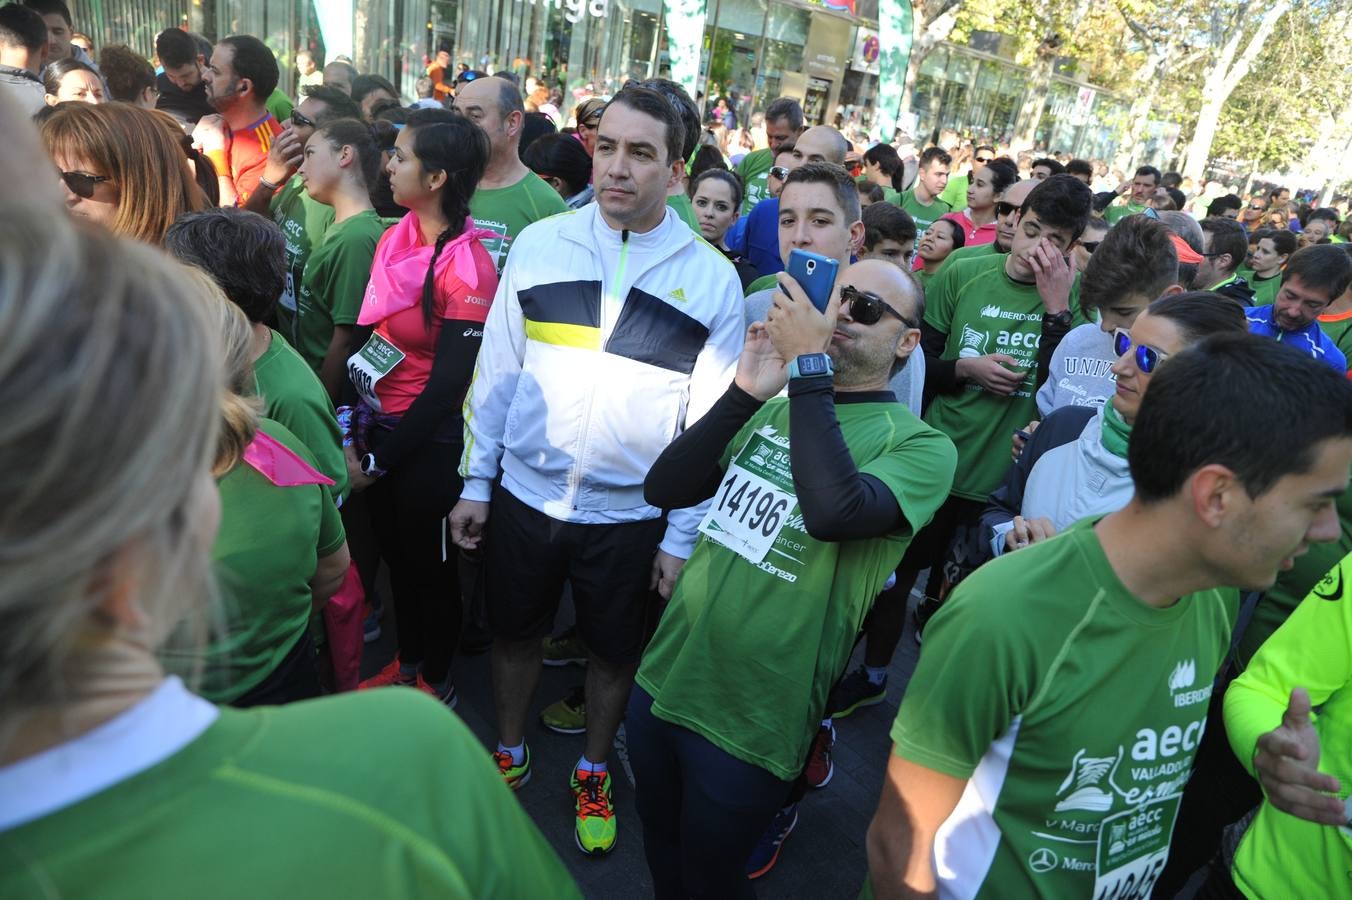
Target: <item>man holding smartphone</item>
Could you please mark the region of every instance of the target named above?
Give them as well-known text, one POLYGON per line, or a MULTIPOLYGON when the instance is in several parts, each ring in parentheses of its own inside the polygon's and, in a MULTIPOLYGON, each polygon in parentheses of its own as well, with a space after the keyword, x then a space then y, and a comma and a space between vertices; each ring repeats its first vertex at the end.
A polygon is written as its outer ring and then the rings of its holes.
POLYGON ((645 480, 645 498, 655 506, 671 510, 710 501, 697 544, 641 664, 628 708, 626 730, 649 866, 655 883, 675 896, 745 896, 748 856, 773 820, 781 837, 796 821, 796 804, 785 805, 819 727, 831 686, 847 662, 862 620, 912 538, 946 496, 956 454, 951 442, 896 402, 887 384, 916 349, 924 300, 913 279, 890 263, 868 259, 843 271, 822 314, 787 272, 763 320, 751 324, 733 383, 705 416, 661 453, 645 480))

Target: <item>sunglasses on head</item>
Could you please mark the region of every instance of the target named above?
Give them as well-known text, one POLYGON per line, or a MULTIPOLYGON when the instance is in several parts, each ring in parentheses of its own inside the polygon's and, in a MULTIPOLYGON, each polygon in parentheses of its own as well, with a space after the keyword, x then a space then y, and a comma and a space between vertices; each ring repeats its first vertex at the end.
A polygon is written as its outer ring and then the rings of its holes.
POLYGON ((99 175, 98 176, 80 172, 71 172, 61 171, 61 178, 69 190, 82 199, 89 199, 93 196, 97 184, 111 180, 109 176, 99 175))
POLYGON ((1141 214, 1147 218, 1158 221, 1159 217, 1155 209, 1151 207, 1146 207, 1141 214))
POLYGON ((1168 354, 1155 348, 1142 344, 1133 345, 1130 334, 1121 328, 1114 331, 1114 349, 1119 357, 1125 354, 1135 345, 1135 361, 1138 368, 1142 373, 1152 374, 1161 362, 1168 358, 1168 354))
POLYGON ((1001 201, 996 201, 995 208, 996 215, 1002 217, 1010 215, 1018 211, 1020 207, 1012 203, 1001 201))
POLYGON ((884 314, 889 314, 901 321, 908 327, 915 328, 919 326, 895 310, 876 294, 858 289, 849 285, 841 287, 841 298, 842 306, 848 306, 850 318, 861 325, 870 326, 879 322, 884 314))
POLYGON ((769 171, 769 175, 781 181, 786 180, 790 172, 786 167, 780 166, 773 166, 769 171))

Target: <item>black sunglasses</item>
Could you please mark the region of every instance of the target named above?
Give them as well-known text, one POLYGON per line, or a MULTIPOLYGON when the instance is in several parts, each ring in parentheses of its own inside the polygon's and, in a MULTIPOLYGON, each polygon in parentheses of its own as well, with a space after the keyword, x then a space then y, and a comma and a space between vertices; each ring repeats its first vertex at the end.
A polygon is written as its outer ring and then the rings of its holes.
POLYGON ((978 163, 986 164, 992 161, 994 157, 978 157, 974 160, 978 163))
POLYGON ((773 166, 769 171, 769 175, 781 181, 786 180, 790 172, 786 167, 780 166, 773 166))
POLYGON ((291 121, 293 127, 307 127, 312 128, 317 127, 317 123, 312 119, 304 115, 297 110, 292 112, 291 121))
POLYGON ((890 314, 912 329, 919 326, 899 313, 885 302, 882 298, 870 292, 862 291, 848 285, 841 288, 841 301, 843 306, 847 306, 851 319, 862 325, 869 326, 876 324, 880 321, 884 313, 890 314))
POLYGON ((98 176, 80 172, 72 172, 62 171, 60 174, 63 181, 69 190, 82 199, 89 199, 93 196, 97 184, 111 180, 110 176, 98 175, 98 176))
POLYGON ((1002 217, 1007 216, 1017 211, 1021 207, 1012 203, 1001 201, 996 201, 995 208, 996 215, 1002 217))
POLYGON ((1092 255, 1101 243, 1101 241, 1087 242, 1082 241, 1080 244, 1088 253, 1092 255))
MULTIPOLYGON (((1161 362, 1168 357, 1167 353, 1143 344, 1135 345, 1135 362, 1140 371, 1146 374, 1152 374, 1161 362)), ((1121 328, 1114 331, 1114 349, 1119 357, 1127 353, 1133 346, 1132 340, 1129 333, 1121 328)))

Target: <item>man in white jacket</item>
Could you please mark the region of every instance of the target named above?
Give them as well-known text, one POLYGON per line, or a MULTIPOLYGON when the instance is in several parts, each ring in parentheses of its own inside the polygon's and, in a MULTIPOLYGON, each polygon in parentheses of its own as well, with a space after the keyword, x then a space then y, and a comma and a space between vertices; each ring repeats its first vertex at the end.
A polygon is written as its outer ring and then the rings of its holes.
POLYGON ((519 789, 531 776, 523 728, 541 667, 541 639, 550 632, 565 579, 572 587, 579 635, 590 651, 586 680, 586 748, 572 775, 578 847, 591 855, 609 852, 617 836, 606 757, 617 730, 654 612, 653 587, 667 599, 693 546, 701 509, 664 511, 645 504, 642 481, 659 453, 722 394, 732 377, 744 340, 740 283, 734 268, 719 251, 698 238, 665 205, 667 190, 684 172, 682 119, 662 94, 630 86, 609 102, 599 126, 594 161, 595 204, 533 224, 518 236, 488 317, 476 371, 465 402, 464 491, 450 518, 452 537, 464 549, 484 546, 499 740, 494 758, 508 786, 519 789))

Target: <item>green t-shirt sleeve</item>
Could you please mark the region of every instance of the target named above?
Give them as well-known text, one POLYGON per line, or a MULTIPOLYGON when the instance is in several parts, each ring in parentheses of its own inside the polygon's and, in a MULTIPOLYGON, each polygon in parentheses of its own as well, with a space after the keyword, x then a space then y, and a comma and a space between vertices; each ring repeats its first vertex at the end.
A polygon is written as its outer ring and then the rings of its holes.
POLYGON ((1319 582, 1280 628, 1260 647, 1243 673, 1232 683, 1223 700, 1226 731, 1237 759, 1251 772, 1258 737, 1279 726, 1294 687, 1307 689, 1312 706, 1317 709, 1336 691, 1345 689, 1352 677, 1352 597, 1346 595, 1352 579, 1352 561, 1343 560, 1319 582))
POLYGON ((338 551, 344 543, 346 538, 341 516, 329 493, 325 489, 322 499, 321 519, 317 555, 322 558, 338 551))
POLYGON ((379 232, 372 234, 364 232, 344 242, 327 262, 320 285, 324 292, 324 302, 329 307, 333 324, 340 326, 350 326, 356 323, 371 271, 372 262, 379 237, 379 232))
POLYGON ((956 465, 957 453, 952 441, 935 430, 926 428, 911 433, 888 452, 860 467, 861 473, 871 475, 884 483, 894 495, 908 525, 907 536, 912 536, 928 523, 950 492, 956 465))
POLYGON ((1000 575, 990 576, 989 569, 1002 561, 998 560, 964 580, 926 627, 924 649, 891 731, 897 755, 924 767, 957 778, 968 778, 995 740, 1006 733, 1026 701, 1032 679, 1026 674, 1031 661, 1017 625, 995 605, 1017 594, 1000 575), (953 663, 961 659, 980 659, 983 665, 976 668, 953 663))
POLYGON ((531 190, 528 195, 533 212, 532 222, 568 211, 568 207, 558 192, 532 173, 531 190))
POLYGON ((931 279, 925 289, 926 310, 924 318, 925 322, 938 331, 946 335, 951 332, 958 290, 961 281, 959 275, 964 266, 960 263, 942 267, 935 277, 931 279))

